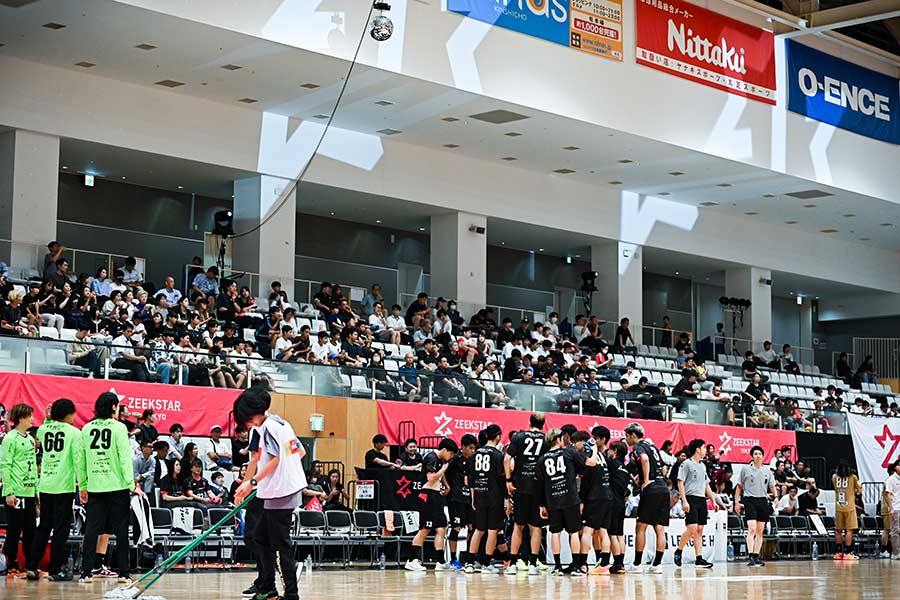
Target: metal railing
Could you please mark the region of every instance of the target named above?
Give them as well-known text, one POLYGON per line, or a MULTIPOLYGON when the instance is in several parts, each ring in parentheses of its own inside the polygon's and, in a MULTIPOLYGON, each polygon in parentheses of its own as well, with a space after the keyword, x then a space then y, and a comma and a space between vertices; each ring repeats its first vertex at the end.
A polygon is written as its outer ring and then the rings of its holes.
MULTIPOLYGON (((853 354, 861 364, 863 358, 870 355, 874 358, 875 370, 879 373, 879 377, 895 379, 900 378, 900 338, 864 338, 852 337, 853 354)), ((859 364, 851 363, 855 371, 859 364)))
MULTIPOLYGON (((7 263, 10 268, 10 279, 16 280, 43 279, 44 257, 48 252, 46 244, 0 239, 0 260, 7 263)), ((101 267, 107 269, 110 281, 116 269, 123 268, 127 255, 99 252, 73 248, 66 248, 60 256, 69 260, 69 272, 73 280, 81 272, 93 277, 101 267)), ((144 258, 135 256, 138 270, 146 275, 146 262, 144 258)))

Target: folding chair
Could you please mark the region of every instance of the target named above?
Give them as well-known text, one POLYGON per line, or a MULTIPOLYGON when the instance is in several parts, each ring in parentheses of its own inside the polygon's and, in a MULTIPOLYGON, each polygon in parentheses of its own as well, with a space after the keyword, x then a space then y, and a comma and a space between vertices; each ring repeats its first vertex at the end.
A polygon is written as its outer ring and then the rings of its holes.
POLYGON ((361 544, 368 546, 370 553, 370 567, 374 565, 377 551, 383 544, 381 540, 378 514, 374 511, 356 510, 353 514, 353 521, 356 532, 354 539, 358 540, 361 544))

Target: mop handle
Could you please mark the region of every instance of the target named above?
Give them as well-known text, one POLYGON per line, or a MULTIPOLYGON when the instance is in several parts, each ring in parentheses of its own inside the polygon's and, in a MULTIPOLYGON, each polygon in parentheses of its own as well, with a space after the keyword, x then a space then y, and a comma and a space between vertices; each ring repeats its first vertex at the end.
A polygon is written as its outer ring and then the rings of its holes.
POLYGON ((164 561, 154 569, 147 572, 137 580, 138 583, 142 582, 157 572, 157 576, 153 581, 163 574, 170 566, 178 561, 195 548, 220 527, 228 521, 232 519, 241 510, 256 496, 256 490, 252 490, 243 501, 232 509, 216 523, 210 526, 207 530, 164 561))

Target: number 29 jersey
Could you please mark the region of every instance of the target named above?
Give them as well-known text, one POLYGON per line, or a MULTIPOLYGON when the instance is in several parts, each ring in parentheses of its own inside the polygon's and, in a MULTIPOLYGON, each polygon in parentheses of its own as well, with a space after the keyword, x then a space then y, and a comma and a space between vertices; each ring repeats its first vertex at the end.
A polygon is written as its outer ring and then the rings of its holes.
POLYGON ((506 496, 505 479, 505 473, 503 465, 503 454, 498 448, 491 446, 484 446, 477 449, 468 462, 468 479, 470 487, 474 490, 475 495, 474 499, 476 508, 502 505, 506 496))
POLYGON ((547 451, 538 461, 538 481, 542 485, 546 500, 546 506, 550 509, 561 509, 576 506, 580 503, 577 485, 577 476, 585 471, 587 457, 570 446, 547 451))
POLYGON ((79 466, 78 479, 80 488, 89 492, 105 492, 134 489, 134 481, 132 455, 127 430, 124 424, 112 419, 94 419, 85 425, 82 431, 83 460, 79 466))

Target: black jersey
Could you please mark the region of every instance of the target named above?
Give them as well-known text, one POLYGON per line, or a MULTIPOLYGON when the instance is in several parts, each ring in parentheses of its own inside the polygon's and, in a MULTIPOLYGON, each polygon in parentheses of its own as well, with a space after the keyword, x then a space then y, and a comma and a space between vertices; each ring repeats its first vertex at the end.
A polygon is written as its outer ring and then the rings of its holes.
POLYGON ((611 487, 610 465, 608 460, 603 453, 599 453, 597 466, 593 467, 588 467, 582 482, 582 491, 581 496, 584 500, 593 501, 608 501, 612 499, 613 495, 611 487))
POLYGON ((445 463, 445 461, 440 460, 435 452, 430 452, 424 456, 422 462, 424 473, 434 473, 439 471, 445 463))
POLYGON ((514 460, 513 480, 517 493, 532 494, 536 491, 537 466, 539 458, 545 449, 545 435, 539 431, 528 430, 517 433, 510 442, 506 451, 514 460))
POLYGON ((630 493, 629 486, 631 482, 631 477, 629 472, 622 461, 617 458, 608 459, 610 482, 610 486, 613 497, 616 501, 623 501, 630 493))
POLYGON ((463 457, 462 453, 457 453, 449 462, 445 477, 450 487, 449 497, 450 501, 470 503, 471 499, 470 489, 465 480, 467 472, 467 459, 463 457))
POLYGON ((635 444, 632 451, 631 460, 635 466, 638 482, 641 487, 645 484, 643 470, 641 466, 641 455, 646 455, 649 461, 649 477, 650 485, 642 491, 645 493, 667 493, 668 489, 662 473, 662 468, 663 464, 658 450, 650 441, 642 440, 635 444))
POLYGON ((538 468, 538 481, 542 485, 547 508, 560 509, 578 505, 580 501, 578 496, 577 481, 578 475, 584 472, 586 456, 572 447, 566 447, 548 451, 539 459, 538 468))
POLYGON ((485 446, 477 449, 474 455, 468 460, 468 479, 470 487, 474 489, 476 506, 494 506, 498 504, 502 504, 506 496, 505 475, 503 464, 503 454, 498 448, 491 446, 485 446))

